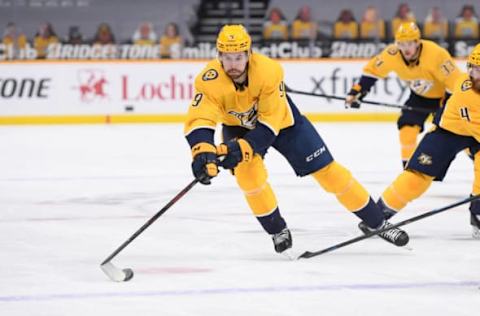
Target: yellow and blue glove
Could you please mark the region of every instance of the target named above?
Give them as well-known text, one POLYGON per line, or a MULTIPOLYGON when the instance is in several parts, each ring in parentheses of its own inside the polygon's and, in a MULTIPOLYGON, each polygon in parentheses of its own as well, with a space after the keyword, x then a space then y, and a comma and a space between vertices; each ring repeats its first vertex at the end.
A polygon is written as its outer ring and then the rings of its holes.
POLYGON ((216 147, 212 144, 206 142, 202 142, 195 145, 191 147, 193 160, 192 165, 192 171, 195 178, 201 183, 207 185, 211 184, 210 180, 218 174, 217 157, 217 152, 216 147))
POLYGON ((226 169, 233 169, 241 162, 250 162, 253 158, 254 152, 250 144, 244 139, 241 138, 228 141, 217 146, 217 154, 219 158, 218 165, 226 169))
POLYGON ((351 108, 356 109, 360 108, 361 104, 361 102, 366 95, 366 92, 362 92, 362 88, 359 84, 355 84, 348 93, 345 100, 345 108, 351 108))

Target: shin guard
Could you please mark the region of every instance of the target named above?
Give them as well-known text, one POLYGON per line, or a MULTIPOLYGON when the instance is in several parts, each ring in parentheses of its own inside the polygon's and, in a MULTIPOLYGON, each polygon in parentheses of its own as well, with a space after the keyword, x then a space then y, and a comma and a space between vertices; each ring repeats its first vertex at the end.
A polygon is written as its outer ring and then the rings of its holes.
POLYGON ((401 173, 385 191, 382 195, 382 201, 387 207, 397 212, 406 206, 408 203, 422 195, 428 188, 433 181, 433 177, 414 171, 406 170, 401 173))
POLYGON ((355 212, 360 210, 366 206, 370 199, 369 193, 365 189, 352 175, 350 171, 334 160, 332 163, 312 174, 312 175, 324 189, 327 192, 335 194, 339 202, 350 211, 355 212))
POLYGON ((274 212, 277 208, 277 201, 273 191, 267 180, 268 175, 261 157, 257 155, 249 163, 240 163, 235 169, 235 174, 238 185, 241 188, 250 207, 255 216, 265 216, 274 212))
POLYGON ((414 126, 404 125, 399 131, 399 137, 401 149, 401 158, 403 162, 407 162, 412 155, 417 145, 417 137, 420 132, 420 126, 414 126))

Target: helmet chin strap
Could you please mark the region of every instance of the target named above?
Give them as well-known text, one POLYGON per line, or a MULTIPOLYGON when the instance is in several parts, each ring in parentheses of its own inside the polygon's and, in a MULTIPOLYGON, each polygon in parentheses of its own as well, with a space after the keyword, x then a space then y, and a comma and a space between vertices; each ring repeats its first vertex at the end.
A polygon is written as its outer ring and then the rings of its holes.
POLYGON ((472 88, 476 93, 480 93, 480 79, 475 80, 470 74, 469 76, 470 81, 471 79, 472 84, 472 88))

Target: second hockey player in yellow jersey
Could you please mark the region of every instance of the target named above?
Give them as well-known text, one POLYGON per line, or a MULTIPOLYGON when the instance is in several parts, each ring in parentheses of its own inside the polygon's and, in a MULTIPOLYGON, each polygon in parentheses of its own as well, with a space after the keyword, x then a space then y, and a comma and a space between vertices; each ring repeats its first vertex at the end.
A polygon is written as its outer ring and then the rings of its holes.
MULTIPOLYGON (((404 172, 400 174, 384 192, 378 203, 388 218, 394 215, 411 201, 417 198, 426 191, 434 179, 441 181, 444 177, 451 163, 459 151, 469 148, 474 157, 474 181, 471 195, 480 195, 480 64, 480 45, 479 43, 469 55, 467 66, 468 74, 460 74, 454 86, 453 93, 442 110, 435 119, 435 128, 425 135, 409 161, 404 172)), ((473 237, 480 240, 480 200, 475 200, 470 204, 471 224, 473 228, 473 237)))
MULTIPOLYGON (((402 24, 395 35, 395 43, 386 47, 383 51, 368 62, 358 83, 353 86, 346 99, 347 107, 359 107, 361 99, 365 96, 378 79, 387 77, 392 71, 401 79, 408 83, 410 90, 410 95, 405 105, 415 108, 421 108, 429 110, 433 113, 439 108, 446 93, 451 94, 454 83, 460 72, 449 53, 434 42, 420 39, 420 32, 416 24, 412 22, 402 24)), ((403 110, 397 123, 401 148, 402 163, 405 165, 416 147, 417 137, 423 130, 425 121, 429 114, 417 111, 403 110)))
MULTIPOLYGON (((268 149, 272 147, 285 157, 298 176, 311 175, 328 192, 332 193, 344 207, 363 220, 371 230, 391 225, 384 220, 384 215, 370 197, 368 193, 346 168, 334 160, 326 145, 311 123, 300 112, 286 93, 283 81, 283 69, 279 63, 265 56, 251 51, 251 40, 247 31, 240 25, 227 25, 222 28, 217 40, 218 59, 212 60, 195 79, 195 95, 190 106, 185 124, 185 134, 192 151, 192 170, 195 177, 203 184, 210 184, 211 179, 217 175, 219 166, 232 171, 252 211, 266 232, 271 234, 276 252, 283 252, 292 246, 291 234, 280 212, 275 195, 268 181, 267 171, 263 159, 268 149), (214 141, 214 133, 218 123, 222 124, 223 143, 216 147, 214 141)), ((400 229, 393 229, 379 236, 398 246, 404 246, 408 241, 408 235, 400 229)))

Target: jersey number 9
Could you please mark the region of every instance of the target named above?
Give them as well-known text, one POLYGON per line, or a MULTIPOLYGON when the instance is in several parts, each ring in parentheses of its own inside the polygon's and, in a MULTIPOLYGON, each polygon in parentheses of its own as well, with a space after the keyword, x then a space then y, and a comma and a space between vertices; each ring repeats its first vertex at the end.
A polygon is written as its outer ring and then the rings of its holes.
POLYGON ((197 93, 194 97, 191 105, 194 107, 198 106, 200 103, 203 97, 203 94, 201 93, 197 93))

